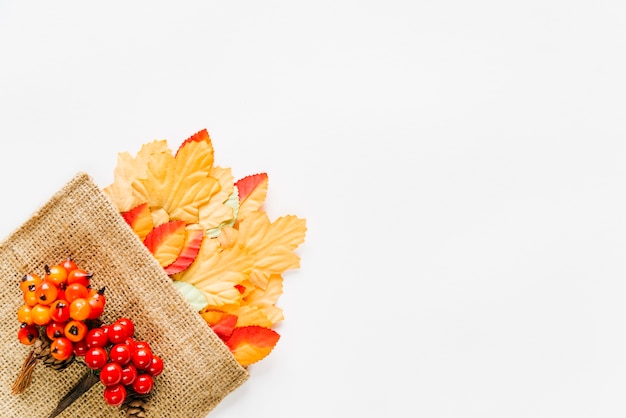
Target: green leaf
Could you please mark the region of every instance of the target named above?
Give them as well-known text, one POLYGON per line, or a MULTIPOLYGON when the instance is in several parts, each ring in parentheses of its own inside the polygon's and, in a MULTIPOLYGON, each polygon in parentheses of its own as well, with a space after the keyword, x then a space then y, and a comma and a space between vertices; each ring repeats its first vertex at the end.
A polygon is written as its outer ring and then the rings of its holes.
POLYGON ((198 289, 193 285, 189 283, 181 281, 173 281, 174 285, 197 312, 201 310, 208 305, 208 301, 205 295, 198 289))

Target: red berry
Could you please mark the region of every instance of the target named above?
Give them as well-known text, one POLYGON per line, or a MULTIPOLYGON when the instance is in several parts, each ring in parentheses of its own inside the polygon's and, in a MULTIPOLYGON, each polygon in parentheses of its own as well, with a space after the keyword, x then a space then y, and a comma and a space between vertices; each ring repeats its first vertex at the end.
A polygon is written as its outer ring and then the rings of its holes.
POLYGON ((56 322, 54 321, 49 323, 46 327, 46 333, 47 337, 51 340, 65 336, 65 331, 66 323, 62 322, 56 322))
POLYGON ((86 352, 84 361, 86 365, 91 369, 95 370, 103 368, 107 363, 108 359, 108 355, 106 350, 102 347, 92 347, 86 352))
POLYGON ((120 383, 122 375, 122 367, 118 363, 110 362, 104 366, 100 372, 100 379, 102 383, 106 386, 112 386, 116 384, 120 383))
POLYGON ((91 290, 87 298, 88 303, 91 308, 91 312, 88 319, 98 319, 103 312, 106 303, 106 299, 104 295, 104 288, 101 288, 99 291, 91 290))
POLYGON ((85 356, 89 348, 86 343, 85 339, 82 340, 77 342, 73 343, 74 349, 74 354, 79 357, 81 357, 85 356))
POLYGON ((78 268, 78 265, 70 258, 68 258, 64 260, 58 264, 63 267, 67 273, 69 278, 69 274, 74 270, 78 268))
POLYGON ((130 363, 131 359, 131 348, 125 343, 119 343, 111 347, 110 351, 109 356, 112 361, 124 366, 130 363))
POLYGON ((135 341, 133 344, 133 350, 136 350, 141 348, 145 348, 149 350, 151 350, 151 348, 149 344, 145 341, 135 341))
POLYGON ((105 330, 101 327, 96 327, 98 328, 93 328, 87 332, 85 339, 86 343, 89 348, 96 347, 103 347, 107 346, 108 342, 108 338, 105 330))
POLYGON ((128 330, 125 326, 121 324, 116 322, 109 326, 108 335, 110 341, 115 344, 126 342, 127 338, 133 336, 128 334, 128 330))
POLYGON ((122 374, 121 383, 125 385, 129 385, 133 383, 135 380, 138 374, 138 372, 135 366, 131 364, 127 364, 129 365, 122 367, 122 374))
POLYGON ((69 303, 65 300, 58 299, 50 305, 50 316, 53 321, 60 322, 67 322, 70 318, 70 307, 69 303))
POLYGON ((116 385, 110 386, 105 387, 103 394, 106 402, 110 405, 116 407, 122 404, 126 398, 127 392, 123 384, 117 384, 116 385))
POLYGON ((162 359, 159 356, 153 355, 152 360, 150 364, 146 370, 149 374, 153 376, 157 376, 161 374, 163 370, 164 366, 162 359))
POLYGON ((19 328, 18 335, 18 339, 22 344, 26 345, 30 345, 34 343, 39 336, 39 332, 37 327, 34 325, 30 325, 24 324, 19 328))
POLYGON ((65 289, 65 296, 66 300, 70 303, 79 298, 83 298, 86 299, 89 295, 89 291, 86 286, 81 283, 73 283, 67 285, 65 289))
POLYGON ((135 331, 135 328, 134 323, 131 319, 124 317, 123 317, 114 322, 119 323, 125 326, 127 330, 128 336, 129 338, 133 336, 135 331))
POLYGON ((78 268, 72 271, 68 274, 67 281, 68 284, 77 283, 82 283, 85 287, 89 286, 90 281, 92 274, 83 269, 78 268))
POLYGON ((135 392, 139 394, 145 394, 149 393, 152 389, 154 385, 153 377, 151 375, 143 373, 145 374, 139 374, 135 380, 132 384, 132 387, 135 392))
POLYGON ((132 354, 132 362, 137 368, 141 370, 145 369, 150 366, 153 356, 151 350, 146 348, 136 348, 132 354))

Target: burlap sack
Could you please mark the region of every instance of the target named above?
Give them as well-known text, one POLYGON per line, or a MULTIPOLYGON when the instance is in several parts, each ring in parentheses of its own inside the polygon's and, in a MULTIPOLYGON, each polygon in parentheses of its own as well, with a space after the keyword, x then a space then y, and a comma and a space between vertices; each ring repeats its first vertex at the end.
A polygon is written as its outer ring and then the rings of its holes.
MULTIPOLYGON (((124 315, 136 322, 136 337, 149 342, 154 351, 164 359, 164 373, 155 379, 155 388, 148 404, 148 416, 162 418, 203 418, 227 395, 242 384, 248 377, 247 371, 238 364, 225 346, 173 286, 159 265, 117 212, 113 205, 87 174, 79 173, 23 224, 0 244, 0 397, 0 417, 30 418, 47 417, 61 399, 85 373, 86 367, 75 362, 65 371, 54 371, 40 364, 36 367, 31 387, 22 395, 12 395, 11 387, 30 349, 18 342, 16 335, 19 325, 15 312, 23 302, 18 282, 25 273, 32 272, 43 274, 45 264, 50 265, 70 256, 81 266, 93 273, 92 284, 106 287, 107 304, 102 318, 106 324, 124 315)), ((108 406, 104 401, 102 393, 104 386, 99 382, 59 416, 77 418, 123 417, 122 409, 108 406)))

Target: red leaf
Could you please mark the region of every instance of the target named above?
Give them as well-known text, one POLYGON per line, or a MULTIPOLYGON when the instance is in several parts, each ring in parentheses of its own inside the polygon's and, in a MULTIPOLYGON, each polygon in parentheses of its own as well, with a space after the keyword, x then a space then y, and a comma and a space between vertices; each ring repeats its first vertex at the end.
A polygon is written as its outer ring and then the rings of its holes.
POLYGON ((187 229, 185 232, 185 241, 182 249, 176 260, 171 264, 165 268, 166 274, 171 275, 181 272, 191 265, 195 259, 200 249, 204 235, 204 230, 200 229, 187 229))
POLYGON ((253 175, 247 176, 237 181, 235 184, 237 186, 239 195, 239 200, 242 201, 246 199, 250 194, 258 185, 264 181, 266 181, 268 177, 266 173, 260 173, 253 175))
POLYGON ((141 240, 143 240, 153 228, 153 222, 152 215, 147 203, 139 205, 126 212, 122 212, 121 214, 124 219, 131 227, 141 240))
POLYGON ((179 255, 185 240, 185 229, 186 223, 183 221, 170 221, 156 227, 146 236, 144 243, 153 255, 159 262, 161 266, 166 266, 172 264, 179 255))
POLYGON ((266 357, 272 351, 281 336, 275 331, 268 328, 257 326, 247 326, 234 329, 230 337, 225 343, 228 347, 235 358, 242 366, 248 366, 266 357))
POLYGON ((238 318, 236 315, 224 314, 221 320, 215 324, 211 326, 214 332, 225 342, 232 334, 235 328, 238 318))

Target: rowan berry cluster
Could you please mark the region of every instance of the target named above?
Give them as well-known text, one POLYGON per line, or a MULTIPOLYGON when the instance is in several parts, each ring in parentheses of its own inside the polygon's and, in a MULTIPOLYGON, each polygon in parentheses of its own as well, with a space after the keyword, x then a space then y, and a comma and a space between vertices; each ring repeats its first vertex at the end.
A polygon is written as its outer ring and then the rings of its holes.
POLYGON ((57 264, 45 267, 45 272, 42 276, 34 273, 27 274, 22 277, 20 285, 23 295, 24 304, 19 308, 17 314, 20 325, 18 332, 18 338, 21 343, 27 345, 32 344, 40 337, 40 328, 51 341, 51 355, 58 360, 65 360, 71 357, 77 349, 84 345, 84 339, 89 329, 87 322, 91 320, 97 320, 103 312, 106 302, 104 294, 104 288, 96 289, 92 288, 90 281, 92 274, 78 266, 72 259, 68 258, 57 264))
POLYGON ((104 295, 104 288, 96 289, 91 287, 92 274, 78 266, 72 259, 68 258, 52 266, 45 266, 45 272, 42 276, 32 273, 24 275, 20 282, 24 303, 18 310, 17 315, 20 326, 18 332, 18 340, 25 345, 31 345, 45 334, 50 341, 50 354, 59 361, 70 360, 72 356, 82 358, 87 367, 97 374, 104 387, 104 399, 109 405, 118 406, 124 402, 129 392, 144 395, 150 393, 154 386, 154 378, 163 372, 163 360, 153 353, 147 342, 138 340, 134 337, 134 323, 128 318, 120 318, 109 325, 104 325, 99 319, 104 310, 106 299, 104 295))

